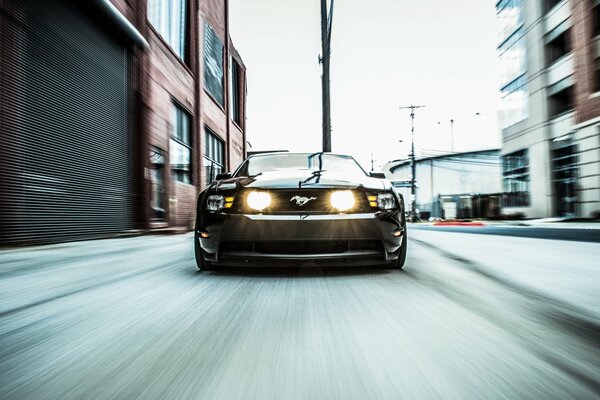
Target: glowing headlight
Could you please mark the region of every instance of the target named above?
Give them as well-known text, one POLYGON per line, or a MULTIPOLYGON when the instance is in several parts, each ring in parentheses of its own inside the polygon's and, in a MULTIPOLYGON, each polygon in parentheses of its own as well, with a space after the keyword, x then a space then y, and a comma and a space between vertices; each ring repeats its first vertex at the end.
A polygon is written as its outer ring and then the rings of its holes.
POLYGON ((396 202, 394 197, 393 194, 389 193, 382 193, 384 194, 379 194, 377 197, 377 204, 380 209, 384 210, 388 210, 392 209, 396 207, 396 202))
POLYGON ((270 206, 272 200, 270 194, 265 192, 250 192, 247 197, 247 203, 249 207, 258 211, 261 211, 270 206))
POLYGON ((225 200, 223 196, 219 195, 212 195, 208 197, 208 198, 206 207, 208 211, 215 212, 219 211, 223 208, 225 204, 225 200))
POLYGON ((354 194, 350 191, 337 191, 332 193, 331 192, 330 202, 332 207, 336 208, 339 211, 345 211, 349 210, 354 207, 355 203, 355 199, 354 194))

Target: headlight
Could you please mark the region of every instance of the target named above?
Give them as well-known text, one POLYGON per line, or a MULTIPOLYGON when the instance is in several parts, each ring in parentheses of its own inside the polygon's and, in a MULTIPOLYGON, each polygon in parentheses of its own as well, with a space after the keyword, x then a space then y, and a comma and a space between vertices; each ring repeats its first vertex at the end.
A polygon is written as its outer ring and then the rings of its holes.
POLYGON ((219 211, 223 209, 225 205, 225 199, 223 196, 219 195, 212 195, 208 197, 208 198, 206 207, 208 211, 215 212, 219 211))
POLYGON ((258 211, 262 211, 263 210, 271 205, 272 199, 269 193, 263 192, 250 192, 247 197, 247 203, 249 207, 258 211))
POLYGON ((341 212, 349 210, 353 208, 355 204, 355 199, 354 194, 350 191, 336 191, 331 193, 330 202, 332 207, 336 209, 341 212))
POLYGON ((377 197, 377 205, 380 209, 384 210, 388 210, 393 209, 396 207, 396 202, 394 197, 393 194, 389 193, 382 193, 384 194, 379 194, 377 197))

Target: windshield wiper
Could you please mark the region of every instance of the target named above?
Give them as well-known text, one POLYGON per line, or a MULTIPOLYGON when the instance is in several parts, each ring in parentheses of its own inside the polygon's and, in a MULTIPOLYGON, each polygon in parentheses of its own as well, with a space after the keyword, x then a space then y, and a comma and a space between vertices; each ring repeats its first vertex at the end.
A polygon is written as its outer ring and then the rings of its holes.
POLYGON ((315 179, 317 180, 313 183, 316 184, 320 182, 320 180, 322 172, 325 172, 325 170, 316 170, 311 173, 311 176, 306 179, 302 181, 299 181, 299 188, 302 188, 302 185, 306 184, 313 179, 317 178, 315 179))

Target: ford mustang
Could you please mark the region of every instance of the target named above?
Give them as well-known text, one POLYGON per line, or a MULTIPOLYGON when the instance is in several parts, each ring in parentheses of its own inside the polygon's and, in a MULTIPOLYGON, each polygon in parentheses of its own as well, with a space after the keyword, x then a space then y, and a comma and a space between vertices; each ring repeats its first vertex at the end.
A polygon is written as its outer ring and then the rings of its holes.
POLYGON ((366 173, 352 157, 327 153, 279 153, 260 154, 248 157, 234 173, 222 173, 198 196, 194 243, 197 267, 201 270, 209 270, 221 266, 281 266, 308 263, 357 266, 386 265, 392 268, 402 268, 405 262, 407 249, 407 236, 403 199, 381 173, 366 173))

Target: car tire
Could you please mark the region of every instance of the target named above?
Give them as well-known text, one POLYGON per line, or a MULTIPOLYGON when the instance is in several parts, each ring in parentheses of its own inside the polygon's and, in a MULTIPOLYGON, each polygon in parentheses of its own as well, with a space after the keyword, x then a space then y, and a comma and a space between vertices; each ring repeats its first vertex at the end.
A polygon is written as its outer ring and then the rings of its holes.
POLYGON ((403 237, 403 241, 402 245, 400 249, 399 257, 397 259, 393 261, 392 265, 394 269, 403 269, 403 268, 405 264, 407 253, 407 236, 406 229, 405 229, 403 237))
POLYGON ((195 255, 196 265, 199 271, 206 271, 212 269, 212 262, 206 261, 204 257, 199 243, 199 239, 198 235, 197 230, 195 230, 194 237, 194 249, 195 255))

